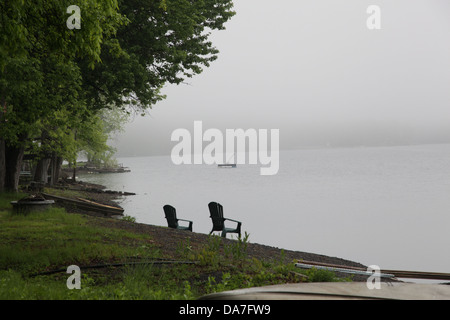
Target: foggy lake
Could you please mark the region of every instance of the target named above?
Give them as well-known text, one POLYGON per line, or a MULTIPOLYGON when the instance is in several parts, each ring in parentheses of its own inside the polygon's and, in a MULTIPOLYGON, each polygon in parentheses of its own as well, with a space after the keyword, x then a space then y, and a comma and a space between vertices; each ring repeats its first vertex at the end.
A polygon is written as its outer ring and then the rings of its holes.
POLYGON ((244 222, 242 229, 250 235, 248 241, 291 250, 309 252, 344 258, 370 265, 377 265, 385 269, 396 269, 447 272, 450 268, 448 227, 450 223, 450 144, 445 144, 387 147, 329 148, 280 151, 280 168, 278 174, 273 176, 260 176, 258 165, 241 165, 233 169, 221 169, 214 165, 174 165, 169 156, 130 157, 117 159, 132 171, 128 173, 110 174, 96 174, 80 176, 80 180, 102 184, 113 190, 135 192, 137 196, 128 196, 119 201, 126 215, 133 216, 140 223, 167 226, 162 207, 168 203, 176 208, 178 217, 194 221, 194 232, 209 234, 212 226, 207 205, 212 201, 220 202, 224 208, 224 216, 244 222))

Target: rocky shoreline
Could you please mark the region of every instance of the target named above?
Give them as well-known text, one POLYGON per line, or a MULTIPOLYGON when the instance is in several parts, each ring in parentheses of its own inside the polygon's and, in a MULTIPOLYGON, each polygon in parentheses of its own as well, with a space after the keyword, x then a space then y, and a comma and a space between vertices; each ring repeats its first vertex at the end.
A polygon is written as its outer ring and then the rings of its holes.
MULTIPOLYGON (((157 226, 108 218, 96 218, 92 223, 99 226, 122 229, 135 233, 141 233, 150 234, 154 240, 154 245, 158 247, 161 252, 171 258, 177 255, 179 249, 180 243, 188 243, 192 250, 204 247, 208 244, 210 237, 206 234, 173 229, 161 226, 157 226)), ((313 253, 300 251, 286 250, 284 249, 256 243, 250 241, 247 245, 247 254, 249 258, 254 258, 263 261, 272 262, 277 261, 285 263, 308 261, 319 263, 331 264, 346 267, 355 267, 367 269, 367 266, 357 262, 344 259, 338 257, 334 257, 313 253)), ((366 281, 369 277, 362 275, 358 275, 336 272, 336 276, 340 278, 350 278, 354 281, 366 281)), ((221 238, 222 246, 229 244, 233 241, 238 241, 233 239, 221 238)), ((382 278, 381 281, 389 281, 382 278)))
MULTIPOLYGON (((115 218, 107 217, 69 207, 65 209, 72 213, 87 214, 94 217, 90 219, 90 223, 109 228, 114 228, 123 229, 135 233, 141 233, 150 234, 154 240, 156 245, 163 253, 169 257, 173 257, 177 255, 180 243, 188 243, 193 248, 200 248, 206 246, 210 238, 209 235, 205 234, 181 230, 171 229, 164 226, 158 226, 127 221, 115 218)), ((367 268, 363 264, 345 259, 307 252, 287 250, 280 248, 250 242, 247 245, 247 253, 250 258, 255 258, 261 261, 280 261, 281 258, 284 263, 307 261, 337 265, 345 267, 352 267, 367 268)), ((100 203, 119 207, 116 200, 125 195, 123 192, 106 191, 104 186, 81 182, 55 187, 59 190, 72 191, 82 191, 88 199, 100 203)), ((351 277, 353 281, 366 281, 368 276, 352 275, 351 277)), ((335 273, 338 277, 347 278, 351 275, 344 273, 335 273)), ((236 240, 228 239, 221 239, 223 245, 236 240)))

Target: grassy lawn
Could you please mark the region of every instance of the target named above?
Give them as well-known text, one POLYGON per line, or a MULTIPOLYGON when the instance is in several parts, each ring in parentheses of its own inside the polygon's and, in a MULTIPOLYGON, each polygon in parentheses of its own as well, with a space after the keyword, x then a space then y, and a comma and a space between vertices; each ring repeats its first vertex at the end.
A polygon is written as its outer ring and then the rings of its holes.
POLYGON ((0 299, 103 299, 165 299, 195 299, 204 294, 240 288, 291 282, 314 281, 336 281, 333 273, 317 270, 300 271, 292 265, 274 261, 270 263, 248 258, 245 253, 247 238, 236 241, 219 252, 220 238, 213 236, 199 248, 193 250, 188 241, 180 243, 176 255, 170 256, 156 245, 152 235, 96 225, 93 217, 77 214, 70 214, 60 208, 54 208, 44 212, 26 215, 13 215, 10 201, 19 199, 25 195, 0 194, 0 299), (66 273, 67 267, 72 265, 85 266, 113 263, 121 263, 131 261, 140 264, 82 269, 81 276, 81 289, 68 290, 67 281, 72 274, 66 273), (168 259, 177 260, 180 264, 171 263, 168 259), (168 264, 160 264, 164 260, 168 264), (307 279, 301 273, 308 275, 307 279))

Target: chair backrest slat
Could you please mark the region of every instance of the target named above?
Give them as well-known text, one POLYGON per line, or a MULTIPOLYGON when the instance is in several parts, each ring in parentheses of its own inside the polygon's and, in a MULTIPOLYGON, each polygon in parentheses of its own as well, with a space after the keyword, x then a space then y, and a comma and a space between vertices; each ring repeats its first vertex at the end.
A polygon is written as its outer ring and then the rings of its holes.
POLYGON ((166 204, 163 208, 165 213, 165 216, 167 220, 168 224, 169 227, 173 228, 177 228, 178 226, 178 221, 176 215, 176 210, 173 206, 167 205, 166 204))
POLYGON ((223 207, 219 203, 215 202, 210 202, 208 205, 211 217, 213 224, 213 229, 219 231, 220 231, 224 228, 223 207))

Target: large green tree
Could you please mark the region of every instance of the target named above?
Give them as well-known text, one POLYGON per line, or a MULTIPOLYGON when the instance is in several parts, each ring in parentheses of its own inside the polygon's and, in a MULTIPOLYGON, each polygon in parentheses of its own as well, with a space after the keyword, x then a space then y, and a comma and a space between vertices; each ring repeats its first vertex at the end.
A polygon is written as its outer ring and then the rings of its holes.
POLYGON ((70 30, 66 23, 68 18, 67 9, 73 2, 68 0, 42 0, 36 1, 6 0, 0 2, 0 105, 2 106, 0 114, 0 191, 7 190, 17 191, 21 163, 25 148, 32 142, 34 137, 30 136, 39 120, 44 119, 63 107, 71 108, 74 112, 86 109, 79 109, 82 78, 80 69, 77 63, 77 59, 85 59, 91 68, 100 61, 101 43, 114 35, 119 24, 126 22, 119 13, 116 0, 85 0, 77 1, 82 13, 82 28, 78 30, 70 30))
POLYGON ((210 31, 224 29, 224 25, 234 14, 232 0, 41 0, 30 2, 19 0, 3 0, 0 4, 0 191, 4 189, 17 190, 21 161, 25 149, 36 142, 36 136, 41 138, 40 143, 51 140, 55 152, 62 152, 61 143, 68 143, 63 141, 57 142, 58 136, 62 139, 76 138, 68 132, 76 132, 77 120, 88 119, 98 114, 99 110, 115 108, 128 112, 132 111, 143 112, 165 97, 159 92, 166 83, 179 83, 199 73, 217 58, 218 51, 209 40, 210 31), (69 30, 66 25, 68 5, 77 4, 81 9, 81 29, 69 30), (60 117, 55 117, 55 111, 64 110, 60 117), (66 122, 55 126, 63 118, 66 122), (62 134, 54 134, 59 130, 62 134))
POLYGON ((234 15, 232 0, 119 0, 120 11, 130 22, 120 26, 117 32, 116 40, 123 50, 118 54, 114 47, 106 49, 110 44, 106 44, 100 57, 102 62, 92 71, 86 63, 82 64, 83 86, 87 101, 93 108, 98 109, 113 106, 129 110, 130 105, 137 112, 148 109, 158 101, 164 98, 160 91, 166 83, 179 84, 186 79, 202 72, 203 67, 208 67, 212 61, 216 60, 219 52, 209 39, 212 30, 224 30, 226 22, 234 15))

